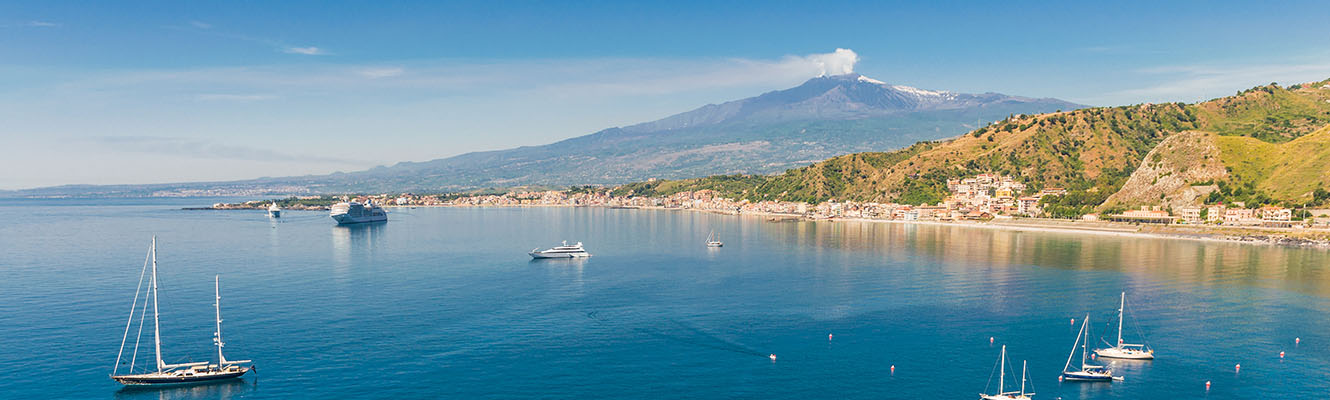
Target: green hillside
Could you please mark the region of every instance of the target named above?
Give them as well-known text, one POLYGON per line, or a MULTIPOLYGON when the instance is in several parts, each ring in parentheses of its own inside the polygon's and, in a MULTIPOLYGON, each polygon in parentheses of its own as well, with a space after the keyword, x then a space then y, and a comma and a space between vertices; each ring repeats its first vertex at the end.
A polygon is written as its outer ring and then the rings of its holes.
POLYGON ((945 180, 985 173, 1011 175, 1029 185, 1031 191, 1052 187, 1068 188, 1067 196, 1050 198, 1044 209, 1055 215, 1072 216, 1090 212, 1119 190, 1143 162, 1147 154, 1169 136, 1185 131, 1212 132, 1207 138, 1216 136, 1230 181, 1194 183, 1217 184, 1221 188, 1211 201, 1239 195, 1269 203, 1301 204, 1314 201, 1317 186, 1330 187, 1330 127, 1330 81, 1283 88, 1274 84, 1253 88, 1234 95, 1197 104, 1174 103, 1095 108, 1030 116, 1015 116, 948 141, 920 142, 901 151, 858 153, 840 156, 772 176, 734 175, 676 181, 659 181, 629 185, 635 193, 671 194, 687 190, 710 189, 743 199, 818 202, 829 200, 888 201, 911 204, 936 203, 946 196, 945 180))

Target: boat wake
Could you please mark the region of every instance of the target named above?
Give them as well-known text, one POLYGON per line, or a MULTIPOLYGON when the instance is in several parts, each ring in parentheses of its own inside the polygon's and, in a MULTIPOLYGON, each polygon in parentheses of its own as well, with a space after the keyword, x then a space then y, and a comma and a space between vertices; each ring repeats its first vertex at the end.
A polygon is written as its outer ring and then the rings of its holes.
MULTIPOLYGON (((643 335, 682 344, 704 348, 766 358, 770 355, 739 342, 725 338, 683 321, 670 318, 663 318, 670 324, 647 327, 626 327, 626 328, 643 335)), ((586 312, 586 317, 603 325, 610 326, 617 325, 614 320, 603 316, 599 311, 586 312)), ((650 320, 645 317, 641 320, 650 320)))

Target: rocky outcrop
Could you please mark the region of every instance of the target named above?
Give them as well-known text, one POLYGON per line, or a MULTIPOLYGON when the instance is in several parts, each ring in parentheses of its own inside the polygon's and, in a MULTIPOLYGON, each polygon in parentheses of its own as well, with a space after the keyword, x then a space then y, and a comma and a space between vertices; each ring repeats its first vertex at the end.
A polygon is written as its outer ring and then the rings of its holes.
POLYGON ((1120 206, 1134 207, 1145 205, 1158 205, 1175 208, 1200 204, 1202 199, 1218 187, 1212 183, 1227 178, 1227 172, 1220 158, 1220 150, 1212 133, 1198 131, 1185 131, 1166 138, 1152 150, 1119 191, 1109 197, 1101 208, 1120 206))

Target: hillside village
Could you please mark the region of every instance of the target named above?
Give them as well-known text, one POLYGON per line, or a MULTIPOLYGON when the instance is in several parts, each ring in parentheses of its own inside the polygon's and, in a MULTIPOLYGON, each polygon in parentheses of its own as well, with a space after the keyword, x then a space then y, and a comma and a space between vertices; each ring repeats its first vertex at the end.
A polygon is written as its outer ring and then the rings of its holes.
MULTIPOLYGON (((393 206, 517 207, 526 206, 574 206, 682 209, 741 214, 773 215, 814 219, 856 219, 947 222, 986 221, 997 219, 1052 219, 1043 212, 1042 204, 1048 199, 1067 194, 1064 188, 1046 188, 1035 191, 1013 177, 993 174, 980 174, 968 178, 947 180, 949 195, 941 202, 934 204, 907 204, 832 200, 814 204, 790 201, 752 201, 727 198, 714 190, 685 191, 666 196, 615 196, 607 189, 548 191, 517 191, 500 194, 468 195, 424 195, 410 194, 366 196, 357 199, 393 206)), ((1330 229, 1330 209, 1297 210, 1271 205, 1250 208, 1238 202, 1172 210, 1155 207, 1144 207, 1111 214, 1085 214, 1080 220, 1140 224, 1172 224, 1295 229, 1330 229)))

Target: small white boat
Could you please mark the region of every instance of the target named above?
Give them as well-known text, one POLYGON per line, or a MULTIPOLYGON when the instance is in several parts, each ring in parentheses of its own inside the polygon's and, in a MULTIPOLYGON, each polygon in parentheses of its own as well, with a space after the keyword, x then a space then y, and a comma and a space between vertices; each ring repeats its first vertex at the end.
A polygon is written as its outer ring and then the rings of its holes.
POLYGON ((1123 379, 1122 377, 1114 376, 1108 367, 1094 364, 1089 364, 1087 359, 1089 351, 1087 345, 1089 333, 1088 325, 1089 315, 1087 314, 1083 321, 1082 326, 1073 345, 1072 350, 1066 363, 1061 377, 1064 381, 1101 382, 1110 382, 1123 379), (1081 347, 1082 361, 1079 369, 1072 370, 1070 368, 1072 360, 1077 352, 1077 347, 1081 347))
POLYGON ((1153 349, 1146 344, 1132 344, 1124 343, 1122 338, 1123 318, 1125 311, 1125 292, 1123 292, 1121 298, 1119 313, 1118 331, 1116 346, 1094 350, 1099 357, 1122 359, 1143 360, 1154 360, 1153 349))
POLYGON ((723 247, 724 243, 716 239, 714 232, 713 230, 709 235, 706 242, 706 247, 723 247))
POLYGON ((535 249, 528 253, 532 257, 536 259, 557 258, 577 258, 588 257, 591 255, 586 252, 581 242, 578 242, 574 245, 568 245, 566 241, 563 241, 561 246, 557 246, 550 249, 543 250, 535 249))
POLYGON ((269 217, 274 218, 280 218, 281 214, 281 209, 274 201, 267 209, 269 217))
POLYGON ((1019 391, 1005 391, 1004 384, 1004 380, 1006 372, 1006 346, 1003 345, 1000 357, 999 368, 999 387, 997 392, 993 394, 988 394, 980 393, 980 400, 1030 400, 1035 393, 1028 393, 1025 391, 1027 374, 1026 363, 1023 361, 1021 381, 1021 387, 1019 391))

